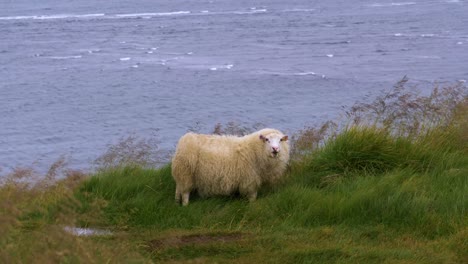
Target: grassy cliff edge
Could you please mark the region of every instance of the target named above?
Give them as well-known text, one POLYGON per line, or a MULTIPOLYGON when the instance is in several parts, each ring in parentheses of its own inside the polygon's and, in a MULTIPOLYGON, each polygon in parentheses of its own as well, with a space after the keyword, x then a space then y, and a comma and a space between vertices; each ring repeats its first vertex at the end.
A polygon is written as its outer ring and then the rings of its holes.
POLYGON ((468 106, 465 86, 453 86, 443 89, 435 89, 429 97, 417 96, 405 90, 405 79, 391 91, 377 98, 374 102, 357 104, 348 112, 348 123, 338 126, 327 123, 320 128, 307 128, 292 137, 293 156, 285 181, 277 186, 262 189, 256 202, 250 203, 240 197, 195 198, 188 207, 181 207, 174 202, 175 184, 171 176, 170 163, 157 169, 139 163, 123 162, 102 168, 90 176, 68 170, 66 179, 52 180, 56 170, 52 167, 46 178, 34 185, 18 180, 18 175, 28 175, 29 171, 16 171, 16 177, 7 177, 0 188, 0 259, 9 263, 49 262, 72 263, 132 263, 214 263, 468 263, 468 119, 468 106), (89 236, 76 236, 67 231, 66 226, 93 227, 112 231, 112 235, 89 236))

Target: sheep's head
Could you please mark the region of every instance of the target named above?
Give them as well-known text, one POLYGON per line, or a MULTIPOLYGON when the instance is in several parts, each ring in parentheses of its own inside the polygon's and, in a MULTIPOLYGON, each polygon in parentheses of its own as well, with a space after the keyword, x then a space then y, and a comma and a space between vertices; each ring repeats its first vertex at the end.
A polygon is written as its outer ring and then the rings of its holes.
POLYGON ((283 149, 285 149, 285 145, 287 145, 288 136, 283 135, 275 133, 271 133, 273 134, 262 135, 262 133, 259 137, 261 141, 262 140, 264 144, 265 151, 269 153, 270 156, 274 158, 278 157, 283 149))

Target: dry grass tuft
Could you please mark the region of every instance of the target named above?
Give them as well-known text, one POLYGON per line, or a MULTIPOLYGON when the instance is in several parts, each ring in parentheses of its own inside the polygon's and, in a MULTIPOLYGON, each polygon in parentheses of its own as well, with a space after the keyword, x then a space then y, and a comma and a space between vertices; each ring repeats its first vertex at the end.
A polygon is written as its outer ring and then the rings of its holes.
POLYGON ((120 139, 117 144, 109 146, 108 150, 102 155, 94 161, 94 164, 98 170, 103 170, 116 167, 135 166, 141 166, 146 168, 150 167, 161 166, 167 159, 168 154, 158 148, 159 140, 139 138, 133 135, 120 139))
POLYGON ((305 127, 304 129, 300 130, 291 137, 291 157, 293 160, 297 160, 317 149, 325 139, 333 135, 337 130, 338 125, 331 121, 327 121, 318 128, 312 127, 305 127))
POLYGON ((261 129, 265 127, 266 126, 260 123, 256 123, 251 126, 248 126, 242 125, 236 122, 231 121, 224 125, 220 123, 216 124, 212 132, 212 134, 219 135, 231 135, 242 136, 247 135, 261 129))
POLYGON ((373 125, 387 129, 398 135, 405 136, 414 137, 436 126, 441 126, 448 125, 452 118, 458 106, 467 100, 468 90, 465 84, 460 82, 443 86, 436 84, 430 95, 426 96, 421 95, 415 87, 409 87, 408 80, 406 76, 395 85, 393 89, 387 92, 383 91, 375 100, 369 103, 363 102, 358 102, 345 112, 352 125, 373 125))

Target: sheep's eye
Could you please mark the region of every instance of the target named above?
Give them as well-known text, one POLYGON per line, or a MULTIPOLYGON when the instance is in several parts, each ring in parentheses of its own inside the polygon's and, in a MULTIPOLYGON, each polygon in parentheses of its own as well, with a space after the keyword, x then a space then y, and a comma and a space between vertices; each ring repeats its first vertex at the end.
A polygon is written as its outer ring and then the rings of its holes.
POLYGON ((269 142, 269 139, 267 138, 264 139, 266 140, 264 141, 269 142))

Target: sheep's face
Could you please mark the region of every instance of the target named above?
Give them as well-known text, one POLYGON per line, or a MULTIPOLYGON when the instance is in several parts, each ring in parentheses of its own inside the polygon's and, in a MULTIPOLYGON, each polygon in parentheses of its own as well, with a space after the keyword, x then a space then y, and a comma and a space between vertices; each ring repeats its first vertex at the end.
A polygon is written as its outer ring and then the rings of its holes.
POLYGON ((288 140, 288 136, 284 136, 279 134, 271 134, 267 135, 260 135, 260 140, 262 140, 264 144, 265 151, 272 157, 274 158, 278 157, 280 153, 282 150, 282 145, 288 140))

